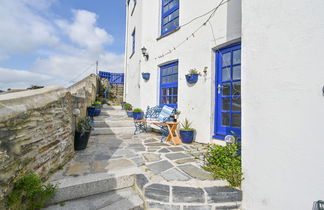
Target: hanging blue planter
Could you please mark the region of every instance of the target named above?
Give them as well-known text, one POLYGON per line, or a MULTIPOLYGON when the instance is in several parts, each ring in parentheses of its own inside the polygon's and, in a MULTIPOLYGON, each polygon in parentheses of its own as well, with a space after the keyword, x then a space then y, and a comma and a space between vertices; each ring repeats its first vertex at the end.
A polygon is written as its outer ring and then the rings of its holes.
POLYGON ((142 120, 144 115, 144 113, 142 112, 133 112, 133 119, 136 120, 142 120))
POLYGON ((187 74, 186 76, 185 74, 187 82, 191 84, 194 83, 195 83, 199 80, 198 79, 199 74, 187 74))
POLYGON ((145 80, 149 80, 150 76, 150 73, 142 73, 142 78, 145 80))
POLYGON ((194 130, 180 130, 180 136, 183 143, 191 144, 193 142, 194 134, 194 130))

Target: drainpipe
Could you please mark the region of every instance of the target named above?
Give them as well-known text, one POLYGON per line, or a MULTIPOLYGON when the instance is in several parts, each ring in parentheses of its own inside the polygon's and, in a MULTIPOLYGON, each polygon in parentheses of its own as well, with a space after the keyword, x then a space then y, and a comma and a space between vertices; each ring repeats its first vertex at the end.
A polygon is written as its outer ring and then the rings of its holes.
POLYGON ((128 58, 127 60, 128 54, 128 41, 129 21, 129 5, 127 4, 127 0, 125 1, 126 9, 126 23, 125 46, 125 54, 124 71, 124 95, 123 102, 124 100, 125 102, 128 91, 127 84, 128 67, 128 58))

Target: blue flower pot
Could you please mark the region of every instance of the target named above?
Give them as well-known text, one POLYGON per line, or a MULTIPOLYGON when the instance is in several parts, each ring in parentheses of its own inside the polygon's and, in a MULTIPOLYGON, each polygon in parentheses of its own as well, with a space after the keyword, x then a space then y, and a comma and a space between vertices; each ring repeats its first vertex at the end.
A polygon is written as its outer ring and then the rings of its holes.
POLYGON ((180 136, 183 143, 191 144, 193 142, 194 134, 194 130, 187 131, 185 130, 180 130, 180 136))
POLYGON ((133 117, 133 112, 129 111, 127 111, 127 116, 129 117, 133 117))
POLYGON ((95 112, 95 108, 93 107, 88 107, 87 110, 87 115, 90 117, 94 117, 95 112))
POLYGON ((101 110, 96 108, 94 112, 94 116, 99 116, 101 112, 101 110))
POLYGON ((144 113, 142 112, 133 112, 133 119, 136 120, 142 120, 144 115, 144 113))
POLYGON ((149 80, 150 76, 150 73, 142 73, 142 78, 145 80, 149 80))
POLYGON ((187 74, 186 76, 185 74, 187 82, 191 84, 194 83, 195 83, 199 80, 198 79, 199 74, 187 74))

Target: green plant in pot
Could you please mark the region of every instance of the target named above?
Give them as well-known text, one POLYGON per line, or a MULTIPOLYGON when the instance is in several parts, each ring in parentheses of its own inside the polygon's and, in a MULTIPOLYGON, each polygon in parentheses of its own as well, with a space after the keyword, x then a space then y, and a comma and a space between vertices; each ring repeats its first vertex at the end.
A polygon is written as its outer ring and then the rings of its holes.
POLYGON ((195 69, 190 69, 188 74, 186 76, 185 74, 187 82, 191 84, 194 83, 196 83, 198 80, 198 76, 199 76, 202 74, 195 69))
POLYGON ((133 111, 133 116, 134 120, 142 120, 144 115, 144 114, 143 110, 139 108, 135 108, 133 111))
POLYGON ((87 146, 90 135, 91 130, 91 126, 89 117, 85 117, 80 119, 76 127, 74 142, 74 146, 75 150, 82 150, 86 148, 87 146))
POLYGON ((128 103, 125 103, 124 106, 125 111, 126 110, 128 118, 129 117, 133 117, 132 105, 128 103))
POLYGON ((181 123, 182 128, 180 130, 180 136, 183 143, 191 144, 193 142, 195 129, 193 128, 191 128, 191 121, 190 123, 186 117, 185 122, 181 123))
POLYGON ((100 101, 95 101, 93 105, 97 108, 101 108, 102 104, 100 101))

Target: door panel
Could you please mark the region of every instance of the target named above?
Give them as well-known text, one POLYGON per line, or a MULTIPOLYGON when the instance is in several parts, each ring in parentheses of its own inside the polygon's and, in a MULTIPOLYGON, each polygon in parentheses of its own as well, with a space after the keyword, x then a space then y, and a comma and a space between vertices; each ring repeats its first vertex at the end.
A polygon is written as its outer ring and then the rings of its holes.
POLYGON ((236 135, 240 137, 241 133, 241 48, 240 43, 237 43, 221 49, 216 52, 216 87, 215 118, 215 122, 214 137, 218 138, 222 138, 226 135, 233 134, 230 132, 234 131, 236 135))

